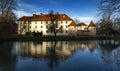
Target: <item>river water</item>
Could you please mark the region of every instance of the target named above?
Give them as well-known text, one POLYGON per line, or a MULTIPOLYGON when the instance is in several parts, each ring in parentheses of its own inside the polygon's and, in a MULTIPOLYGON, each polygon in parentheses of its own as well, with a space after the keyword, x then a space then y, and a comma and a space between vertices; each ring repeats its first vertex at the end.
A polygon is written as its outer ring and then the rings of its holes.
POLYGON ((46 42, 48 41, 42 42, 37 41, 33 42, 0 42, 0 71, 120 71, 120 40, 94 40, 89 41, 85 40, 87 41, 60 41, 46 42))

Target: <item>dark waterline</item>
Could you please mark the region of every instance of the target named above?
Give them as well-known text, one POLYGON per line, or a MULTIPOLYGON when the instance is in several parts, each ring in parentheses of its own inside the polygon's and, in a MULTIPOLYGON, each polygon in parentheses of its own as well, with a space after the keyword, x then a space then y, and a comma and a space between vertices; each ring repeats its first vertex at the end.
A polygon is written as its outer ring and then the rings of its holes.
POLYGON ((119 71, 120 69, 120 40, 96 40, 92 41, 66 41, 48 42, 0 42, 0 71, 119 71))

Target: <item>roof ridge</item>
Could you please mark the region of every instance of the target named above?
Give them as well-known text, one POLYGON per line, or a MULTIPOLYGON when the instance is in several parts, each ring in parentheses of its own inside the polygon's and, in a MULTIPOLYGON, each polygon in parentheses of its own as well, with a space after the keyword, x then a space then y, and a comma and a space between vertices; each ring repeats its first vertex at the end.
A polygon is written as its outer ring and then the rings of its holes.
MULTIPOLYGON (((23 21, 28 19, 25 18, 27 18, 32 21, 45 21, 48 20, 46 21, 51 20, 49 16, 48 15, 50 14, 40 14, 42 15, 38 14, 39 15, 33 14, 33 16, 24 16, 18 19, 18 21, 23 21), (31 19, 31 17, 32 17, 32 18, 31 19)), ((55 20, 66 21, 70 20, 71 22, 72 18, 71 19, 68 15, 64 14, 57 14, 58 16, 59 17, 55 20)))
POLYGON ((88 26, 83 22, 81 22, 76 25, 78 26, 88 26))
POLYGON ((76 26, 76 24, 72 19, 72 21, 68 26, 68 27, 71 26, 76 26))

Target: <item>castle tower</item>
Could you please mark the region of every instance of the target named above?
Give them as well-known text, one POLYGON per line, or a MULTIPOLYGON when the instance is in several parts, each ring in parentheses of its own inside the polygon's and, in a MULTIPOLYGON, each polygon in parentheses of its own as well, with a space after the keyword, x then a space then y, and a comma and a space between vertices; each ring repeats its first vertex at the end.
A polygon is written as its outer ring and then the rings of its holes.
POLYGON ((96 35, 96 26, 93 21, 91 21, 88 27, 90 31, 90 35, 96 35))

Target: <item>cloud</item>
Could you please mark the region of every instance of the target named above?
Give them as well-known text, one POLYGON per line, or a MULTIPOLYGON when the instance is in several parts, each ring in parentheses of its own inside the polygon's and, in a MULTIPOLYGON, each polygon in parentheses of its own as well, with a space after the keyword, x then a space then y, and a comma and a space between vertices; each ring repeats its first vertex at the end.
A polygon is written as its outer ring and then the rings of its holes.
POLYGON ((42 7, 38 7, 37 5, 30 4, 23 2, 20 0, 19 0, 17 10, 22 11, 24 11, 32 13, 38 13, 39 11, 39 13, 44 10, 42 7))
POLYGON ((20 0, 18 0, 19 2, 18 1, 18 6, 16 10, 14 10, 15 15, 16 13, 17 18, 19 18, 23 16, 31 16, 33 14, 37 14, 44 13, 46 12, 43 12, 47 10, 42 8, 43 7, 38 7, 35 5, 28 4, 20 0))
MULTIPOLYGON (((45 9, 39 6, 39 7, 36 5, 26 3, 24 2, 25 1, 19 0, 17 9, 15 13, 20 13, 20 12, 26 15, 33 14, 47 13, 49 9, 45 9)), ((18 15, 18 17, 19 17, 19 16, 18 15)))
POLYGON ((25 1, 19 0, 18 3, 18 7, 27 7, 28 8, 35 7, 35 5, 33 5, 23 2, 25 1))
POLYGON ((14 13, 16 14, 17 18, 19 18, 23 16, 31 16, 32 14, 33 13, 28 13, 28 12, 15 10, 14 13))
POLYGON ((25 10, 25 11, 29 10, 29 11, 33 10, 34 11, 33 9, 37 8, 33 5, 28 4, 21 2, 19 2, 18 6, 18 10, 25 10))

